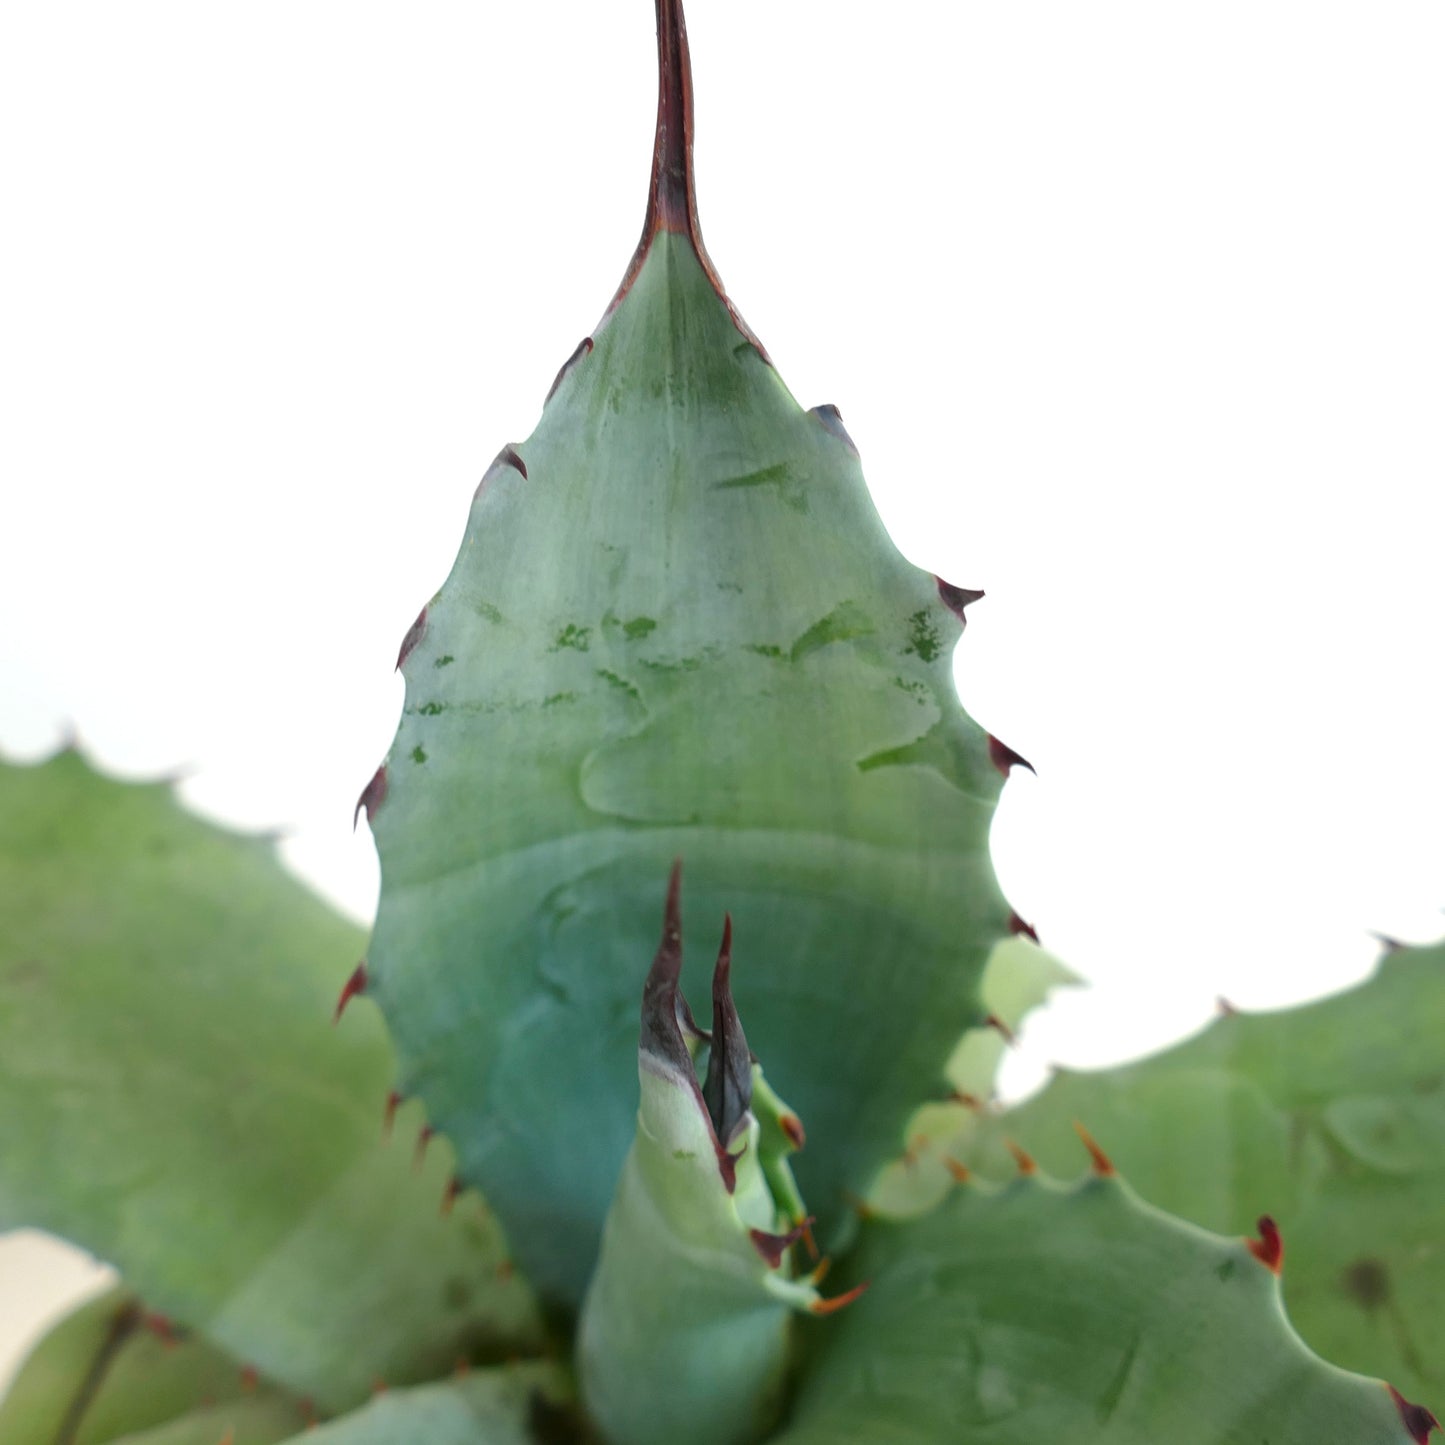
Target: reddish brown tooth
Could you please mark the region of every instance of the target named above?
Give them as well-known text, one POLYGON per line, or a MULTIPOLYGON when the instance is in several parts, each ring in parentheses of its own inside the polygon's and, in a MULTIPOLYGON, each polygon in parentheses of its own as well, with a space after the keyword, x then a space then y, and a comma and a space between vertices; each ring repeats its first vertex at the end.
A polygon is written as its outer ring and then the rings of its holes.
POLYGON ((936 577, 937 588, 941 599, 965 626, 967 621, 965 609, 985 596, 984 591, 959 587, 947 582, 940 577, 936 577))
POLYGON ((594 347, 593 338, 589 336, 584 338, 558 372, 544 400, 544 405, 551 400, 570 371, 585 355, 590 354, 594 347))
POLYGON ((462 1192, 463 1187, 459 1179, 453 1176, 448 1182, 443 1198, 441 1209, 443 1216, 449 1216, 454 1208, 455 1202, 462 1192))
POLYGON ((333 1019, 333 1025, 338 1023, 351 1000, 365 992, 368 984, 367 964, 363 959, 357 966, 344 985, 337 1003, 333 1019))
POLYGON ((770 1269, 780 1268, 787 1251, 809 1231, 813 1220, 811 1216, 796 1225, 786 1233, 780 1234, 754 1229, 748 1231, 755 1248, 770 1269))
POLYGON ((427 608, 423 607, 416 619, 405 635, 400 646, 395 669, 400 670, 411 653, 424 635, 427 618, 427 608))
POLYGON ((435 1136, 435 1130, 429 1125, 423 1125, 418 1134, 414 1159, 414 1166, 420 1168, 423 1162, 428 1145, 435 1136))
POLYGON ((944 1164, 949 1173, 958 1184, 966 1184, 970 1182, 972 1176, 970 1170, 960 1161, 950 1156, 944 1155, 943 1160, 944 1164))
POLYGON ((1081 1122, 1075 1119, 1074 1127, 1090 1156, 1094 1172, 1101 1177, 1113 1176, 1116 1171, 1112 1162, 1081 1122))
POLYGON ((1009 1046, 1016 1046, 1017 1038, 1013 1030, 997 1014, 989 1014, 984 1021, 984 1026, 998 1032, 1009 1046))
POLYGON ((796 1114, 788 1113, 780 1116, 779 1124, 783 1132, 795 1149, 800 1151, 805 1147, 806 1139, 804 1127, 800 1118, 796 1114))
POLYGON ((1008 928, 1011 935, 1017 936, 1021 935, 1027 937, 1036 944, 1040 942, 1038 934, 1032 925, 1024 921, 1015 911, 1012 913, 1008 922, 1008 928))
POLYGON ((402 1095, 393 1089, 388 1095, 385 1107, 384 1118, 384 1137, 389 1140, 393 1131, 397 1112, 403 1101, 402 1095))
POLYGON ((353 825, 355 830, 361 814, 364 809, 369 823, 373 822, 377 811, 386 798, 388 784, 386 767, 383 763, 378 769, 359 796, 354 813, 353 825))
POLYGON ((241 1369, 241 1388, 244 1393, 251 1394, 257 1390, 259 1382, 259 1374, 256 1367, 248 1365, 241 1369))
POLYGON ((1027 759, 989 733, 988 742, 990 758, 997 769, 1006 779, 1014 766, 1020 766, 1031 772, 1036 771, 1027 759))
POLYGON ((1282 1274, 1284 1246, 1277 1224, 1271 1216, 1265 1215, 1257 1220, 1258 1239, 1250 1238, 1245 1241, 1252 1255, 1274 1274, 1282 1274))
POLYGON ((1432 1412, 1425 1407, 1408 1402, 1393 1386, 1387 1384, 1386 1388, 1395 1404, 1408 1434, 1415 1445, 1425 1445, 1431 1432, 1440 1428, 1440 1422, 1432 1412))

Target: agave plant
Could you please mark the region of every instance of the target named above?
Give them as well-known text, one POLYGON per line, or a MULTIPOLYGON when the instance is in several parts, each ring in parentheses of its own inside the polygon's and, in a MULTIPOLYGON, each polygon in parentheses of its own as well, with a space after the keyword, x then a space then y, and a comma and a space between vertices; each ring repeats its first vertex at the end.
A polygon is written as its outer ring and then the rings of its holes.
POLYGON ((1146 1063, 1094 1075, 1061 1074, 1035 1101, 1001 1115, 986 1103, 1001 1049, 1028 1009, 1065 976, 997 888, 986 842, 996 798, 1021 756, 966 717, 952 688, 950 652, 979 593, 914 569, 887 542, 836 408, 801 409, 724 293, 697 228, 688 50, 679 0, 658 0, 660 99, 646 226, 617 296, 559 373, 533 436, 502 450, 481 481, 453 573, 401 640, 407 703, 395 744, 360 796, 383 862, 382 900, 370 944, 280 869, 270 841, 228 834, 185 813, 169 786, 108 781, 75 750, 0 774, 0 1088, 0 1226, 39 1225, 115 1263, 124 1284, 62 1322, 37 1348, 0 1407, 6 1445, 264 1445, 302 1434, 343 1445, 598 1440, 618 1445, 956 1441, 1425 1442, 1445 1367, 1437 1304, 1445 1269, 1437 1196, 1445 1170, 1445 947, 1389 950, 1373 979, 1348 994, 1279 1016, 1225 1015, 1197 1039, 1146 1063), (1391 1382, 1325 1365, 1313 1349, 1391 1382))

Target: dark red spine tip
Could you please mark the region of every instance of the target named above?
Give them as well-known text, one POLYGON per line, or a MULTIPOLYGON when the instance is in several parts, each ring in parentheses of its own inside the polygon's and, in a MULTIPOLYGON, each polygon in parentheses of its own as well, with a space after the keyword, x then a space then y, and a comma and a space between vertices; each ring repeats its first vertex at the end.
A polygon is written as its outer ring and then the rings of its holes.
POLYGON ((456 1176, 452 1176, 448 1181, 443 1197, 441 1207, 442 1216, 448 1216, 452 1213, 457 1199, 463 1191, 463 1186, 461 1182, 456 1176))
POLYGON ((965 613, 966 608, 984 597, 985 593, 981 590, 962 588, 949 583, 940 577, 936 577, 938 591, 941 599, 965 626, 967 621, 965 613))
POLYGON ((503 448, 497 459, 498 464, 509 465, 519 472, 524 479, 529 479, 527 467, 519 454, 513 446, 509 445, 503 448))
POLYGON ((990 759, 1001 775, 1007 778, 1014 766, 1020 766, 1031 772, 1036 772, 1031 763, 1020 754, 990 734, 988 738, 988 744, 990 759))
POLYGON ((420 1168, 424 1160, 427 1149, 431 1141, 435 1136, 435 1130, 429 1125, 423 1125, 418 1134, 414 1158, 415 1167, 420 1168))
POLYGON ((403 1097, 398 1091, 392 1090, 388 1095, 385 1106, 383 1124, 385 1137, 389 1139, 393 1131, 398 1110, 403 1102, 403 1097))
POLYGON ((1008 925, 1010 935, 1027 937, 1036 944, 1040 942, 1038 934, 1032 925, 1024 921, 1015 911, 1010 917, 1008 925))
POLYGON ((342 988, 334 1013, 333 1024, 338 1023, 351 1000, 364 993, 368 984, 368 973, 366 963, 364 959, 357 966, 342 988))
POLYGON ((801 1119, 795 1114, 788 1113, 780 1116, 779 1121, 780 1128, 795 1150, 801 1151, 806 1145, 806 1133, 801 1119))
POLYGON ((558 372, 546 396, 544 403, 550 402, 573 367, 594 349, 594 340, 589 336, 584 338, 558 372))
POLYGON ((780 1268, 787 1251, 809 1232, 815 1219, 810 1216, 785 1233, 779 1234, 756 1229, 749 1229, 749 1236, 755 1248, 770 1269, 780 1268))
POLYGON ((142 1318, 141 1322, 145 1329, 159 1340, 165 1349, 173 1349, 179 1342, 177 1332, 172 1320, 164 1314, 149 1311, 142 1318))
POLYGON ((1391 1384, 1386 1387, 1400 1415, 1405 1428, 1415 1445, 1426 1445, 1429 1435, 1435 1430, 1441 1428, 1439 1420, 1428 1408, 1408 1402, 1391 1384))
POLYGON ((1282 1238, 1275 1220, 1266 1214, 1257 1220, 1258 1239, 1252 1238, 1245 1240, 1250 1253, 1274 1274, 1281 1275, 1284 1251, 1282 1238))
POLYGON ((399 649, 395 670, 400 670, 424 634, 427 620, 427 608, 423 607, 404 637, 399 649))
POLYGON ((384 801, 387 794, 388 782, 386 767, 383 763, 377 770, 359 796, 354 813, 353 826, 357 826, 361 814, 364 809, 370 824, 374 819, 377 811, 384 801))

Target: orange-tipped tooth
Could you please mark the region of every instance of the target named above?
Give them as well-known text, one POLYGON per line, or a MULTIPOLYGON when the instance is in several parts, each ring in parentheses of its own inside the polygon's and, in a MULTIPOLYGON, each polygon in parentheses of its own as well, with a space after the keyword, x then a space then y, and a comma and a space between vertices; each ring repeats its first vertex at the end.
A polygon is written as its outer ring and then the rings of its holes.
POLYGON ((817 1316, 826 1316, 831 1315, 845 1308, 859 1298, 869 1288, 869 1282, 866 1281, 841 1295, 828 1299, 817 1299, 809 1305, 810 1312, 817 1316))
POLYGON ((342 988, 333 1017, 333 1025, 338 1024, 347 1007, 354 998, 364 993, 368 984, 367 962, 363 959, 356 967, 342 988))
POLYGON ((1270 1215, 1264 1215, 1257 1220, 1258 1239, 1248 1238, 1245 1242, 1251 1254, 1277 1276, 1282 1274, 1284 1248, 1282 1238, 1275 1220, 1270 1215))
POLYGON ((975 1094, 968 1092, 955 1090, 950 1096, 950 1101, 955 1102, 977 1113, 983 1113, 986 1103, 975 1094))
POLYGON ((910 1167, 915 1166, 921 1153, 930 1147, 930 1140, 927 1135, 919 1134, 909 1141, 908 1145, 902 1157, 904 1164, 910 1167))
POLYGON ((259 1373, 255 1366, 247 1365, 242 1368, 240 1378, 241 1389, 243 1393, 250 1394, 255 1393, 259 1384, 259 1373))
POLYGON ((1005 1144, 1015 1161, 1020 1174, 1026 1176, 1036 1175, 1038 1167, 1036 1160, 1013 1140, 1006 1140, 1005 1144))
POLYGON ((219 1443, 219 1445, 234 1445, 235 1437, 234 1428, 228 1428, 226 1432, 219 1443))
POLYGON ((945 1155, 943 1161, 946 1168, 956 1183, 961 1184, 966 1184, 970 1182, 972 1177, 971 1172, 964 1164, 951 1156, 945 1155))
POLYGON ((788 1113, 780 1116, 779 1125, 795 1149, 800 1151, 805 1147, 806 1139, 804 1127, 800 1118, 796 1114, 788 1113))
POLYGON ((809 1216, 799 1221, 802 1240, 811 1260, 818 1261, 821 1256, 812 1229, 813 1217, 809 1216))
POLYGON ((1074 1127, 1080 1139, 1090 1156, 1094 1173, 1102 1177, 1113 1176, 1116 1172, 1113 1163, 1081 1122, 1075 1119, 1074 1127))
POLYGON ((845 1202, 858 1218, 865 1221, 875 1217, 875 1212, 873 1208, 865 1199, 850 1191, 844 1191, 843 1196, 845 1202))
POLYGON ((823 1256, 817 1263, 811 1272, 805 1277, 804 1282, 814 1287, 818 1286, 830 1274, 833 1264, 832 1256, 823 1256))

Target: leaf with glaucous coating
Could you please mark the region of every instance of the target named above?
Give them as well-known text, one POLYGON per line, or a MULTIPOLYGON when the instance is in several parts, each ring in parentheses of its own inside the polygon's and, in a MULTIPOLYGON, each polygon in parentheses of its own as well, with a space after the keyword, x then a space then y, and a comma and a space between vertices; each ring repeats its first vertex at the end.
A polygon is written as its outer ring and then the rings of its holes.
POLYGON ((287 1445, 548 1445, 549 1441, 578 1438, 570 1416, 571 1390, 564 1373, 556 1364, 521 1363, 476 1371, 448 1383, 383 1393, 362 1409, 320 1427, 295 1436, 287 1445))
POLYGON ((600 1258, 582 1309, 578 1354, 581 1393, 590 1417, 607 1440, 627 1445, 671 1445, 682 1438, 700 1445, 745 1445, 762 1437, 781 1407, 792 1315, 829 1309, 809 1280, 793 1277, 790 1252, 810 1227, 787 1161, 802 1141, 801 1123, 763 1083, 761 1068, 753 1062, 731 994, 731 920, 727 920, 713 979, 711 1032, 699 1031, 678 987, 682 964, 678 869, 674 868, 666 905, 662 940, 644 988, 638 1062, 640 1097, 635 1140, 628 1153, 604 1231, 600 1258), (699 1087, 695 1055, 706 1046, 706 1074, 699 1087))
POLYGON ((302 1405, 253 1375, 200 1336, 179 1331, 169 1321, 152 1316, 125 1288, 117 1288, 81 1305, 52 1328, 31 1350, 0 1401, 0 1439, 8 1445, 103 1445, 167 1426, 176 1429, 205 1411, 208 1431, 200 1445, 214 1445, 230 1427, 238 1430, 235 1445, 268 1445, 287 1438, 307 1423, 302 1405), (215 1420, 225 1418, 227 1423, 210 1431, 215 1420))
POLYGON ((687 860, 690 906, 700 921, 730 911, 757 951, 737 992, 756 1047, 814 1134, 797 1172, 827 1242, 849 1221, 846 1192, 861 1193, 898 1148, 908 1115, 942 1090, 944 1065, 965 1030, 982 1022, 979 974, 1012 921, 987 854, 988 829, 1010 755, 961 711, 949 659, 970 594, 905 563, 886 536, 835 408, 801 408, 726 298, 699 238, 690 169, 690 93, 679 4, 660 0, 661 100, 653 186, 642 244, 614 304, 562 372, 530 438, 504 450, 480 482, 454 570, 402 643, 406 704, 393 749, 364 794, 383 869, 368 985, 396 1039, 403 1083, 456 1144, 463 1178, 482 1187, 538 1290, 565 1309, 580 1302, 632 1130, 634 968, 651 952, 657 882, 676 855, 687 860))
POLYGON ((1348 991, 1296 1008, 1256 1015, 1227 1010, 1196 1038, 1136 1064, 1095 1072, 1059 1071, 1044 1092, 993 1122, 968 1161, 996 1178, 1013 1167, 1003 1138, 1015 1139, 1050 1169, 1063 1172, 1078 1154, 1072 1121, 1083 1120, 1145 1199, 1206 1227, 1240 1233, 1264 1211, 1278 1219, 1291 1251, 1284 1286, 1292 1318, 1313 1349, 1390 1378, 1402 1390, 1445 1401, 1445 1082, 1445 945, 1389 950, 1370 979, 1348 991))
POLYGON ((935 1213, 912 1221, 868 1223, 859 1251, 846 1262, 849 1277, 872 1281, 866 1295, 829 1325, 807 1365, 780 1445, 1030 1445, 1057 1440, 1115 1445, 1319 1445, 1325 1441, 1365 1445, 1423 1445, 1432 1417, 1381 1382, 1338 1370, 1314 1357, 1288 1326, 1265 1239, 1215 1237, 1146 1206, 1115 1176, 1096 1176, 1065 1190, 1032 1175, 1003 1186, 962 1187, 935 1213))
POLYGON ((367 1017, 338 1030, 328 1026, 338 983, 355 961, 358 932, 282 869, 269 841, 230 834, 185 812, 168 786, 104 779, 73 750, 35 767, 0 766, 0 1229, 31 1224, 73 1241, 117 1266, 148 1309, 204 1333, 224 1351, 327 1409, 363 1400, 377 1379, 399 1383, 431 1377, 457 1360, 536 1348, 539 1324, 523 1283, 497 1278, 506 1258, 498 1230, 473 1195, 458 1199, 449 1219, 441 1216, 450 1172, 442 1149, 415 1170, 410 1145, 420 1122, 416 1106, 402 1112, 393 1143, 383 1140, 383 1111, 393 1065, 379 1020, 367 1017))

